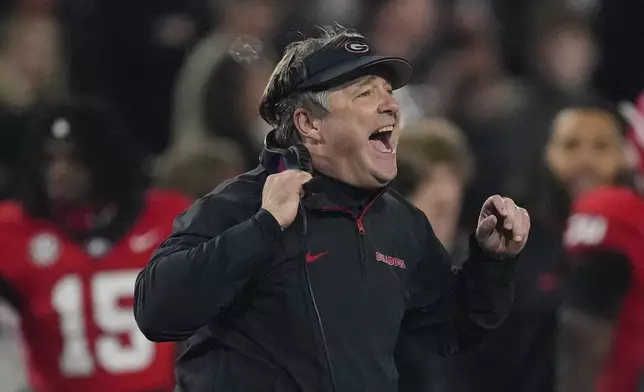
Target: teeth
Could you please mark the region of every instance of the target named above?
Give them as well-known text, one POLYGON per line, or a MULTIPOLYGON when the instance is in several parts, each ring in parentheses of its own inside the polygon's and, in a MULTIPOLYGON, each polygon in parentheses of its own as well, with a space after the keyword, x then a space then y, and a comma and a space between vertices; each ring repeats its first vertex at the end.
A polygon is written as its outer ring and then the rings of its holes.
POLYGON ((389 132, 393 132, 394 127, 392 126, 387 126, 382 128, 381 128, 375 133, 389 132))

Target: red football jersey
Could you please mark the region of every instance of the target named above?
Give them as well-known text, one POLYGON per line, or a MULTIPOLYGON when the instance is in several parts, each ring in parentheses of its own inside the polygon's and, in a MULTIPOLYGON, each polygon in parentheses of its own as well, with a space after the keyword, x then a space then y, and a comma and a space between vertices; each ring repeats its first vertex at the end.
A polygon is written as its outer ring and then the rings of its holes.
POLYGON ((583 196, 575 202, 571 219, 563 242, 573 252, 603 248, 619 251, 627 257, 631 264, 631 282, 630 289, 623 301, 619 315, 615 325, 615 336, 610 357, 598 384, 598 392, 634 392, 644 369, 644 198, 631 189, 614 187, 595 190, 583 196))
POLYGON ((158 344, 148 341, 137 328, 133 313, 133 297, 135 281, 139 271, 147 265, 153 251, 170 233, 174 218, 188 207, 189 201, 183 197, 169 192, 149 191, 142 210, 127 234, 111 246, 105 239, 95 238, 83 244, 71 241, 50 222, 30 219, 16 203, 0 203, 0 276, 7 281, 20 298, 21 325, 31 386, 38 392, 108 392, 171 391, 174 386, 173 365, 175 358, 174 344, 158 344))

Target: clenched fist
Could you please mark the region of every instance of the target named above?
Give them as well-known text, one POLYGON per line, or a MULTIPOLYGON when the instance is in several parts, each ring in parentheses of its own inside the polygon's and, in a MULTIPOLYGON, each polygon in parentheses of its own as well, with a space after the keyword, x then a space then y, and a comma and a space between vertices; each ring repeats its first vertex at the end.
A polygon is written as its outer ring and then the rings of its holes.
POLYGON ((494 257, 498 259, 510 258, 515 256, 524 248, 529 234, 530 226, 530 218, 528 212, 524 209, 517 206, 512 199, 496 195, 487 199, 482 207, 476 232, 476 238, 480 246, 487 252, 494 257))
POLYGON ((262 200, 262 208, 268 211, 277 221, 282 228, 286 228, 294 221, 297 214, 299 202, 303 194, 303 185, 312 178, 311 174, 303 171, 293 170, 287 170, 280 173, 268 176, 263 189, 262 200))

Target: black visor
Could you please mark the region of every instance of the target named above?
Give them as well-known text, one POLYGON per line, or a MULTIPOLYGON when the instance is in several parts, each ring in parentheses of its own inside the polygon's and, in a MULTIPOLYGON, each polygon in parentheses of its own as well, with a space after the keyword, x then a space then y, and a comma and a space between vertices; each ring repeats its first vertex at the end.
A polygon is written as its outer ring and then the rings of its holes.
POLYGON ((332 46, 326 47, 304 59, 304 65, 305 71, 295 83, 295 90, 306 90, 333 85, 335 81, 345 80, 349 76, 356 76, 366 75, 376 68, 384 71, 394 90, 400 88, 408 83, 413 73, 411 64, 402 58, 380 56, 374 53, 365 40, 352 39, 339 46, 332 46))
POLYGON ((303 60, 303 70, 293 77, 291 88, 287 89, 274 86, 272 96, 265 96, 260 106, 260 112, 263 118, 269 122, 274 115, 274 106, 279 102, 297 91, 315 91, 337 86, 352 79, 371 74, 382 76, 391 84, 394 90, 405 86, 410 80, 413 74, 413 69, 409 62, 401 58, 381 56, 373 52, 367 41, 362 38, 349 38, 340 45, 327 45, 303 60))

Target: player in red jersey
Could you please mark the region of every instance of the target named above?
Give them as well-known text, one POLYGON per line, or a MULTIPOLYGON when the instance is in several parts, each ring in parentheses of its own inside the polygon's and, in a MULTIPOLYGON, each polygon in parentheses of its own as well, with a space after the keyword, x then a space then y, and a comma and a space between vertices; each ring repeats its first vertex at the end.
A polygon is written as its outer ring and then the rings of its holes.
MULTIPOLYGON (((561 332, 562 352, 560 367, 559 392, 591 391, 606 392, 633 392, 642 390, 644 378, 644 195, 634 186, 615 186, 598 188, 583 194, 574 202, 564 241, 572 256, 565 298, 561 314, 561 332)), ((636 121, 639 114, 631 108, 622 112, 632 125, 627 140, 637 143, 633 151, 643 152, 640 142, 643 130, 636 121)), ((637 162, 633 162, 633 167, 641 167, 637 162)))
POLYGON ((139 332, 133 314, 133 293, 136 276, 147 263, 157 245, 170 234, 172 222, 189 204, 188 200, 176 194, 146 189, 146 180, 133 145, 112 113, 100 104, 76 102, 44 108, 35 120, 24 176, 26 186, 18 202, 0 202, 0 295, 14 305, 19 314, 31 387, 38 392, 167 392, 174 388, 173 366, 176 351, 172 345, 151 343, 139 332))

